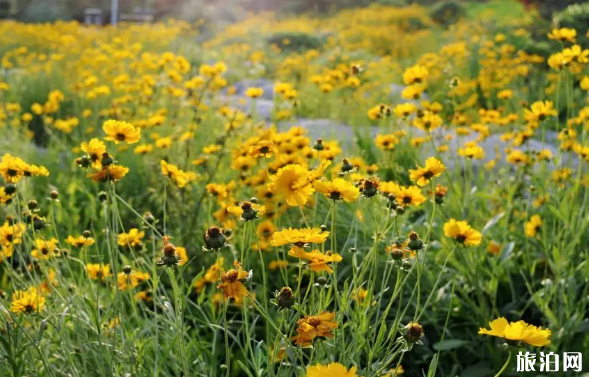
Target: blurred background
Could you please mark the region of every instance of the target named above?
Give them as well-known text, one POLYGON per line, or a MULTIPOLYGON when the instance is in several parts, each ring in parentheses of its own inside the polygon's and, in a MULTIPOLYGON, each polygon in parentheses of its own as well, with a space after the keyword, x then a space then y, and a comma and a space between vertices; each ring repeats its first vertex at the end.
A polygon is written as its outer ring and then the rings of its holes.
MULTIPOLYGON (((377 3, 399 7, 415 3, 427 6, 436 6, 446 9, 460 8, 462 1, 456 0, 0 0, 0 19, 10 18, 25 22, 49 22, 59 20, 75 20, 88 23, 105 24, 113 21, 150 22, 172 17, 190 22, 205 19, 213 19, 230 23, 241 20, 249 12, 272 11, 290 13, 312 12, 326 14, 350 7, 362 7, 377 3), (112 17, 113 6, 116 10, 116 17, 112 17)), ((580 4, 580 9, 587 9, 581 5, 583 1, 567 0, 519 0, 527 7, 534 8, 546 19, 551 19, 555 13, 564 9, 573 4, 580 4)), ((469 5, 477 1, 469 0, 469 5)), ((480 4, 487 1, 480 0, 480 4)))

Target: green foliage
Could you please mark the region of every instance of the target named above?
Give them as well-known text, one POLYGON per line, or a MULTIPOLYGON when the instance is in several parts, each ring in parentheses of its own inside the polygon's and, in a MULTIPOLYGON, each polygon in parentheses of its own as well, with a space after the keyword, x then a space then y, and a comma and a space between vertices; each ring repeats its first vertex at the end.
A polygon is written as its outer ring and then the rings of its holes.
POLYGON ((282 51, 289 52, 293 51, 296 52, 300 52, 312 49, 319 49, 324 43, 323 39, 319 37, 310 34, 298 32, 282 32, 274 34, 267 39, 267 43, 270 45, 276 45, 281 48, 282 51))
POLYGON ((464 6, 455 0, 446 0, 435 4, 432 8, 430 13, 430 17, 437 23, 441 25, 446 27, 450 25, 455 24, 459 19, 465 15, 465 10, 464 6))

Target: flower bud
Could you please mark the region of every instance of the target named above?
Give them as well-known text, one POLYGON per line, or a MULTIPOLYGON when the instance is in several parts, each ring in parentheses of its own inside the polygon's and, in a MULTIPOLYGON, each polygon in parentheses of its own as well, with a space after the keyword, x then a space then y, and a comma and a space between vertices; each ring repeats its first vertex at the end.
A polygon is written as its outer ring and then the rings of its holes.
POLYGON ((324 150, 323 140, 321 138, 317 138, 319 139, 316 139, 314 146, 313 144, 313 149, 320 151, 324 150))
POLYGON ((30 200, 27 204, 28 207, 31 211, 36 209, 38 206, 38 202, 35 200, 30 200))
POLYGON ((103 191, 101 191, 98 193, 98 197, 99 201, 103 202, 107 200, 107 193, 103 191))
POLYGON ((204 242, 207 250, 218 250, 226 245, 226 238, 222 229, 215 226, 210 226, 206 231, 204 235, 204 242))
POLYGON ((351 171, 355 168, 354 167, 349 161, 349 160, 344 158, 342 161, 341 169, 340 169, 342 173, 346 173, 351 171))
POLYGON ((391 251, 391 256, 393 260, 398 261, 403 259, 404 254, 403 250, 397 247, 393 247, 391 251))
POLYGON ((422 326, 418 323, 414 322, 410 322, 405 328, 404 337, 409 343, 416 343, 421 340, 421 339, 424 335, 424 332, 422 326))
POLYGON ((147 213, 144 213, 143 218, 146 222, 150 224, 154 224, 156 220, 154 216, 149 212, 145 212, 147 213))
POLYGON ((279 309, 287 309, 291 307, 294 303, 295 302, 293 292, 291 288, 287 287, 283 287, 280 291, 276 296, 277 304, 278 302, 279 309))
POLYGON ((127 265, 123 267, 123 273, 127 275, 130 275, 132 270, 131 266, 127 265))
POLYGON ((423 248, 423 242, 419 237, 417 233, 412 231, 409 235, 409 239, 410 239, 408 246, 410 249, 415 251, 423 248))

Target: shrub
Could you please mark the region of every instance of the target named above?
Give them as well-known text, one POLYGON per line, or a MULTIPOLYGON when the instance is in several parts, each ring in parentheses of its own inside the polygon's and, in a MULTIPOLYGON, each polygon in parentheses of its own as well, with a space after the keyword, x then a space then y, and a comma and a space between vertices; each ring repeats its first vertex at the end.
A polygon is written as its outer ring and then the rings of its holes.
POLYGON ((444 26, 448 26, 453 24, 457 22, 465 13, 465 9, 460 3, 455 0, 448 0, 439 3, 432 7, 430 15, 432 19, 437 23, 444 26))

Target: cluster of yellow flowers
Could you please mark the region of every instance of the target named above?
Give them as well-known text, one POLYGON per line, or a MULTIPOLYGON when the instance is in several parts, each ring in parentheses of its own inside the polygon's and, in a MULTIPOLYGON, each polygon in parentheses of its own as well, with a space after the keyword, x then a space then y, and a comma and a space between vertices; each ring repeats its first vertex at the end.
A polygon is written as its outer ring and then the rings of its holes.
MULTIPOLYGON (((0 228, 0 278, 19 269, 29 274, 11 274, 8 313, 29 322, 63 308, 63 290, 88 285, 98 301, 116 313, 102 324, 113 333, 131 317, 172 315, 184 376, 200 363, 186 363, 185 332, 198 331, 188 326, 183 314, 197 307, 194 324, 215 332, 223 325, 227 360, 233 353, 228 337, 245 338, 243 353, 253 353, 250 311, 262 314, 269 368, 276 362, 296 363, 310 377, 331 377, 367 375, 394 376, 405 373, 398 354, 410 350, 424 338, 424 315, 436 293, 459 315, 476 291, 477 321, 486 322, 491 312, 498 316, 496 286, 505 273, 484 287, 472 284, 481 268, 506 269, 519 263, 535 273, 539 262, 546 266, 543 285, 563 261, 558 252, 546 253, 530 267, 529 247, 546 248, 545 236, 560 220, 570 226, 583 215, 589 184, 582 163, 589 160, 589 109, 573 96, 589 92, 589 51, 577 44, 577 30, 553 29, 546 38, 560 42, 563 49, 547 58, 516 49, 514 39, 525 36, 525 29, 503 34, 477 27, 454 26, 455 37, 441 48, 426 48, 434 26, 421 7, 413 5, 400 9, 376 5, 360 10, 345 10, 328 20, 304 16, 289 20, 261 14, 229 27, 193 51, 173 45, 196 32, 182 22, 87 29, 74 23, 28 26, 12 22, 0 23, 0 46, 10 44, 1 32, 11 30, 14 46, 2 53, 1 66, 12 74, 0 83, 0 131, 10 130, 0 163, 2 215, 7 214, 0 228), (264 49, 241 41, 258 34, 265 36, 292 31, 327 34, 323 46, 298 51, 287 38, 264 49), (354 128, 340 124, 332 138, 297 117, 327 117, 354 121, 354 128), (16 85, 36 81, 55 85, 32 101, 26 101, 16 85), (360 338, 363 357, 347 358, 341 334, 360 338), (460 292, 449 296, 439 284, 449 271, 462 279, 460 292), (47 143, 47 157, 36 155, 26 147, 33 137, 47 143), (237 78, 247 73, 268 78, 270 85, 237 83, 237 78), (580 197, 580 212, 549 220, 547 212, 576 207, 580 197), (48 206, 31 199, 51 184, 48 206), (69 205, 60 207, 56 187, 64 192, 69 205), (537 77, 542 77, 535 94, 526 85, 537 77), (272 97, 270 114, 256 113, 272 97), (407 297, 411 302, 391 316, 407 297), (400 58, 417 57, 407 66, 400 58), (40 160, 49 168, 24 161, 40 160), (360 368, 366 357, 371 368, 360 368)), ((500 317, 478 332, 503 339, 510 346, 550 346, 551 330, 500 317)), ((535 275, 530 277, 530 304, 549 306, 536 289, 535 275)), ((550 315, 546 324, 564 323, 550 315)), ((228 376, 235 363, 225 362, 228 376)))

